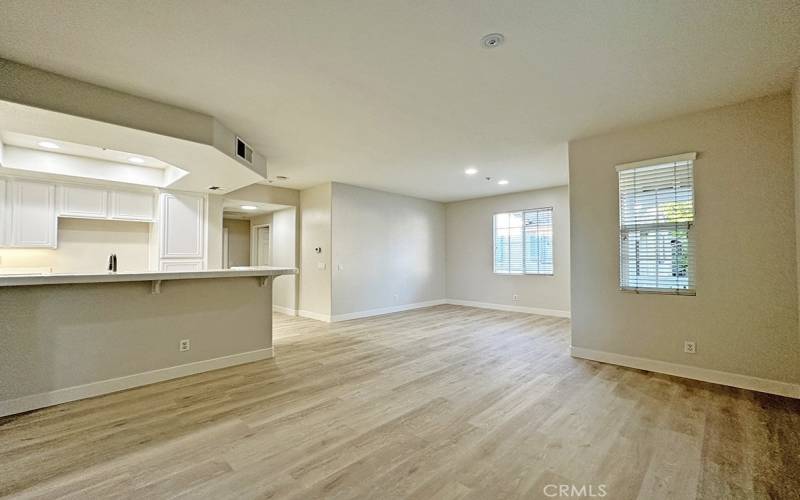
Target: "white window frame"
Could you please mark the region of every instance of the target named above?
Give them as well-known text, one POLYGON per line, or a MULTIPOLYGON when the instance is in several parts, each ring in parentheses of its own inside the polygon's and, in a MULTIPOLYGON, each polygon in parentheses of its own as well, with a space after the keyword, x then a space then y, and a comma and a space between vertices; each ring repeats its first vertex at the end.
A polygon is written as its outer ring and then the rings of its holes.
MULTIPOLYGON (((624 267, 622 247, 624 234, 634 231, 623 227, 622 219, 623 215, 622 211, 620 187, 618 178, 618 214, 619 218, 618 235, 618 278, 619 290, 624 292, 692 296, 696 296, 696 251, 690 254, 688 269, 690 288, 668 287, 645 287, 625 286, 623 271, 624 267)), ((696 237, 696 232, 692 229, 696 223, 696 199, 694 187, 694 163, 697 157, 696 152, 675 155, 616 165, 615 169, 619 178, 619 172, 627 170, 679 162, 692 161, 692 195, 693 219, 688 224, 688 240, 693 243, 696 237)), ((668 230, 674 223, 666 222, 653 224, 656 229, 661 226, 668 230)))
POLYGON ((543 207, 533 208, 518 210, 507 210, 496 212, 492 214, 492 240, 491 244, 492 254, 492 264, 493 274, 503 276, 520 276, 524 275, 539 276, 554 276, 555 272, 555 237, 554 206, 545 206, 543 207), (551 229, 551 244, 553 248, 553 266, 551 272, 531 272, 526 270, 525 247, 525 214, 531 212, 537 211, 550 211, 552 224, 551 229), (513 213, 521 213, 523 222, 522 229, 522 260, 523 270, 518 272, 504 271, 498 271, 495 266, 496 262, 496 234, 497 230, 496 223, 496 216, 502 214, 510 214, 513 213))

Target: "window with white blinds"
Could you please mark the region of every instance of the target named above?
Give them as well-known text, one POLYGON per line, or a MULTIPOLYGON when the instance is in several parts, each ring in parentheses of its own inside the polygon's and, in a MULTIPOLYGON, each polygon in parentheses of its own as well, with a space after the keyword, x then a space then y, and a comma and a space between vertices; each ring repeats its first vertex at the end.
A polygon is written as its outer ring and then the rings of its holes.
POLYGON ((617 166, 619 181, 619 208, 620 288, 624 290, 695 295, 694 262, 695 252, 693 227, 695 217, 693 179, 693 163, 697 153, 686 154, 617 166))
POLYGON ((553 225, 552 208, 542 208, 529 210, 495 214, 493 223, 494 249, 494 272, 502 274, 553 274, 553 225))

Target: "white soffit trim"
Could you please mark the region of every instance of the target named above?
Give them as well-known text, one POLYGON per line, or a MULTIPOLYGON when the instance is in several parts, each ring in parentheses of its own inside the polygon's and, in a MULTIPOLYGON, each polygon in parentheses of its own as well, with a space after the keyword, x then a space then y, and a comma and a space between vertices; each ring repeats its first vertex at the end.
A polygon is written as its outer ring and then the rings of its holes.
POLYGON ((697 156, 697 152, 689 152, 681 154, 664 157, 656 158, 621 164, 615 166, 617 172, 630 169, 676 162, 687 161, 691 161, 695 160, 697 156))

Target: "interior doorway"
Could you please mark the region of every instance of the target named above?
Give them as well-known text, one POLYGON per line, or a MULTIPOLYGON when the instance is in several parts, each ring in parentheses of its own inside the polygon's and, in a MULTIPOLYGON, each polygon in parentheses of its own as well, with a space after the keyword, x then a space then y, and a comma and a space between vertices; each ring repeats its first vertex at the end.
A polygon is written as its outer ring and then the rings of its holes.
POLYGON ((269 224, 256 225, 251 227, 251 239, 253 246, 253 250, 251 260, 251 265, 258 266, 267 266, 272 265, 272 261, 271 256, 272 252, 271 229, 269 224))

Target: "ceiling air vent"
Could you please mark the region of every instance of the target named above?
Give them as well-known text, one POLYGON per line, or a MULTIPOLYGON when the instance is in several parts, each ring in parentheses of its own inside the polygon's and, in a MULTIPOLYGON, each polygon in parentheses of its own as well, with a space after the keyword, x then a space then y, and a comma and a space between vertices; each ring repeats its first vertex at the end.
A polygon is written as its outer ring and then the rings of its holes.
POLYGON ((253 160, 253 149, 248 145, 240 138, 236 136, 236 156, 240 159, 248 163, 248 164, 252 164, 253 160))

